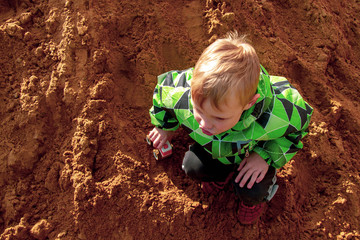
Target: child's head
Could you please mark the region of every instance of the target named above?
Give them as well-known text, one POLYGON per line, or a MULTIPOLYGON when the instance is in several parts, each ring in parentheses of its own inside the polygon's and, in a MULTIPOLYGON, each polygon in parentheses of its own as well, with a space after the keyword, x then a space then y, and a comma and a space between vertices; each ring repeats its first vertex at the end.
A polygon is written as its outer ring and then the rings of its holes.
POLYGON ((235 91, 238 99, 233 99, 238 101, 244 107, 251 99, 255 95, 259 80, 260 69, 260 65, 258 57, 253 47, 246 42, 245 36, 238 36, 237 32, 231 32, 224 38, 217 40, 205 49, 197 62, 195 67, 191 84, 191 91, 193 100, 200 104, 208 97, 217 109, 231 91, 235 91))
MULTIPOLYGON (((217 40, 204 50, 195 67, 191 84, 191 92, 194 105, 194 114, 200 124, 199 110, 205 110, 207 113, 209 108, 220 113, 214 118, 225 119, 219 115, 232 117, 237 120, 232 120, 231 123, 225 125, 221 130, 225 131, 233 127, 240 118, 243 111, 251 107, 257 100, 256 90, 259 82, 260 66, 258 57, 253 47, 247 43, 244 36, 238 36, 236 32, 232 32, 225 38, 217 40), (229 111, 237 114, 231 115, 229 111)), ((199 126, 213 134, 219 134, 219 131, 211 131, 207 126, 199 126)))

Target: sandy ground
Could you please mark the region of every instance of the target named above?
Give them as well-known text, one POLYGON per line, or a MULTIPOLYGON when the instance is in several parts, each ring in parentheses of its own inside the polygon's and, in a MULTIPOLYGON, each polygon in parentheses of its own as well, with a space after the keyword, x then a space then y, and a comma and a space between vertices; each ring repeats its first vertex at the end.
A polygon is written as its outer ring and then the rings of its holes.
POLYGON ((162 1, 132 0, 113 1, 109 0, 6 0, 0 2, 0 190, 0 239, 123 239, 127 240, 148 239, 230 239, 360 239, 360 156, 359 152, 360 100, 360 4, 358 0, 279 0, 245 1, 227 0, 166 0, 162 1), (144 138, 150 127, 148 112, 157 75, 166 71, 192 67, 204 48, 216 38, 233 29, 247 34, 258 52, 261 62, 271 75, 285 75, 315 109, 309 134, 304 141, 305 148, 278 173, 279 190, 258 222, 251 226, 239 225, 235 216, 236 204, 233 193, 222 193, 216 197, 203 194, 198 184, 185 176, 181 169, 182 155, 192 141, 181 130, 174 140, 174 153, 172 158, 156 162, 144 138))

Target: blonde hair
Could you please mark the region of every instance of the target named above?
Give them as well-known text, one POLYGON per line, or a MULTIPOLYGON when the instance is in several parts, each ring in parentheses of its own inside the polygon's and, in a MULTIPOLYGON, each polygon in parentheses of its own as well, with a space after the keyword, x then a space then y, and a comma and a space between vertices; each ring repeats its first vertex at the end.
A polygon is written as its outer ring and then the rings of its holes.
POLYGON ((239 36, 236 31, 228 33, 226 37, 217 40, 204 50, 196 64, 191 82, 191 92, 193 100, 201 106, 203 102, 206 98, 210 98, 212 104, 219 109, 219 105, 222 104, 228 94, 235 89, 240 104, 244 107, 251 99, 255 94, 259 80, 260 66, 259 60, 254 48, 248 43, 245 36, 239 36))

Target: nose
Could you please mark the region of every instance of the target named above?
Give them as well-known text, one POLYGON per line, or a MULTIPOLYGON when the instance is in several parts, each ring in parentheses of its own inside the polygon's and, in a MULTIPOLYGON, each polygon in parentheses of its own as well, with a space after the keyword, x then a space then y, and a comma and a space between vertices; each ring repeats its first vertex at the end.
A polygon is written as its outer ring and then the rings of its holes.
POLYGON ((203 117, 199 117, 199 121, 197 118, 199 125, 199 127, 205 129, 209 130, 212 129, 212 125, 210 121, 207 119, 203 117))

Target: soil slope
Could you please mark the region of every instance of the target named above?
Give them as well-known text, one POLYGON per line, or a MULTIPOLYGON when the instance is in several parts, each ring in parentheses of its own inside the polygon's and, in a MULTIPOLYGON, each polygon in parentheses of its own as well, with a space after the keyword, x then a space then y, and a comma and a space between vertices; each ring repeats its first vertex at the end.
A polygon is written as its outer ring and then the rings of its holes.
POLYGON ((360 156, 359 151, 360 133, 360 5, 358 0, 279 0, 245 1, 227 0, 169 0, 165 1, 129 0, 118 1, 104 0, 9 0, 0 2, 0 190, 0 239, 195 239, 360 239, 360 156), (239 225, 235 216, 236 203, 231 192, 214 197, 203 194, 198 184, 186 176, 181 169, 182 155, 192 141, 181 130, 174 140, 174 153, 172 158, 156 162, 144 138, 151 127, 148 112, 157 75, 168 70, 191 68, 205 47, 228 31, 235 29, 249 36, 260 57, 261 62, 271 75, 280 75, 288 78, 315 109, 309 134, 304 141, 304 149, 278 173, 279 190, 258 222, 251 226, 239 225))

